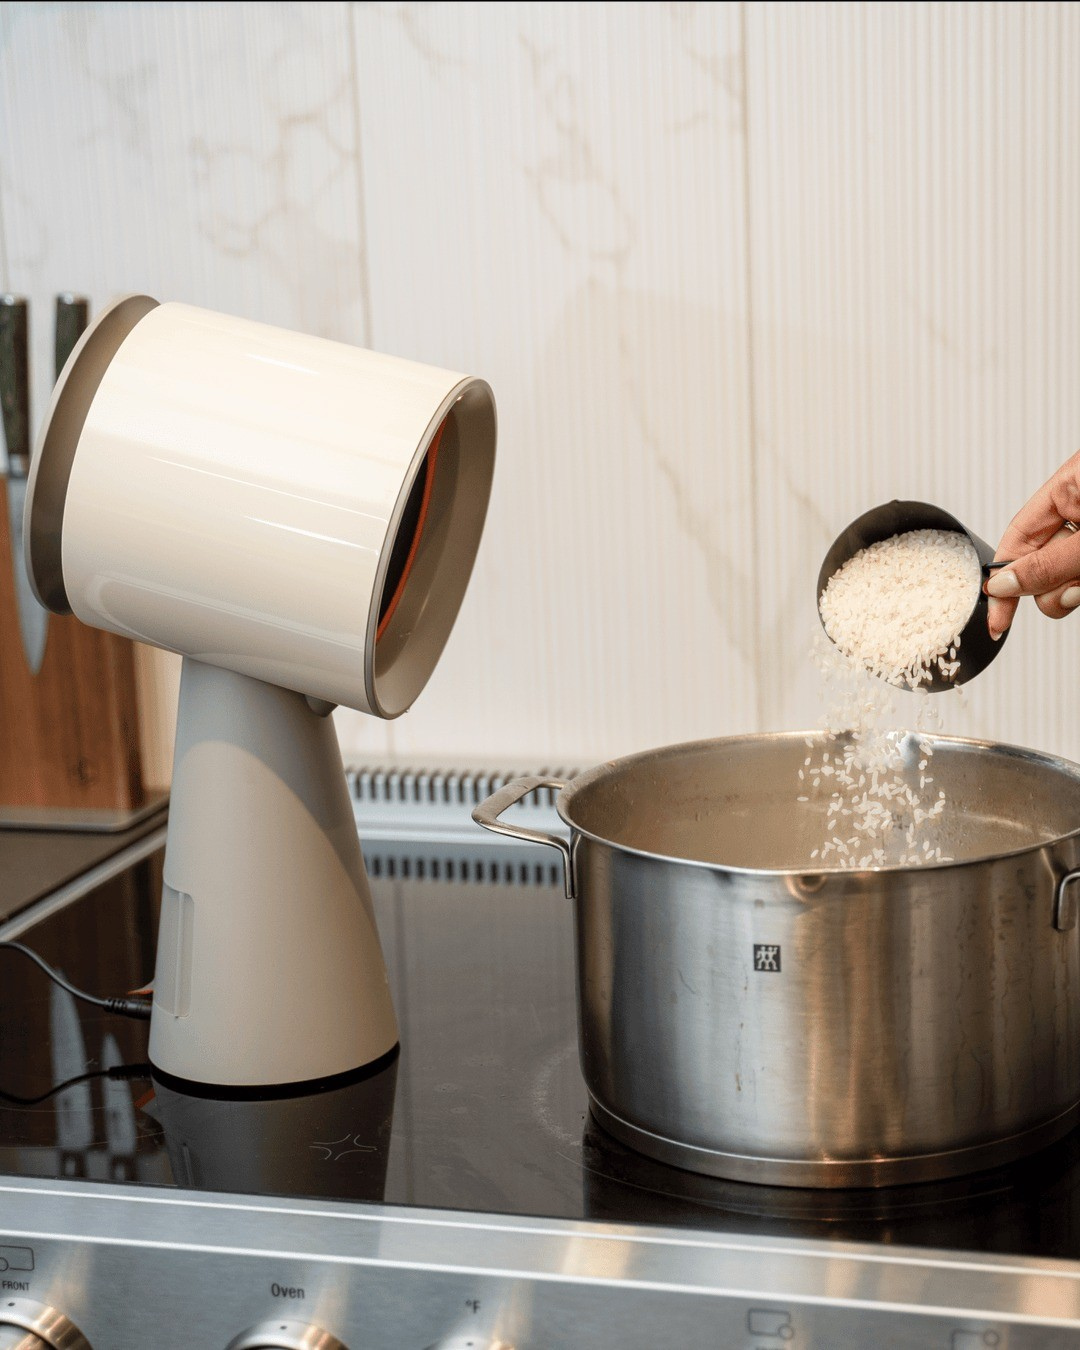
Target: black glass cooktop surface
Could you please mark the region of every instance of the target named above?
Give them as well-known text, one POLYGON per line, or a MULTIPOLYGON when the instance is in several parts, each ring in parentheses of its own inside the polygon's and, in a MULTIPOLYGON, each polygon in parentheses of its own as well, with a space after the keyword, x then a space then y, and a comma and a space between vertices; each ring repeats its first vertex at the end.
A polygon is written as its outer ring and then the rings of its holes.
MULTIPOLYGON (((379 1202, 525 1216, 672 1224, 700 1229, 791 1237, 824 1237, 1080 1260, 1080 1134, 1009 1167, 950 1182, 868 1191, 831 1192, 760 1187, 702 1177, 647 1160, 606 1136, 590 1118, 577 1058, 572 910, 548 869, 495 870, 481 863, 454 869, 456 880, 418 878, 403 860, 390 876, 384 864, 372 887, 401 1029, 401 1052, 374 1074, 309 1095, 273 1100, 232 1100, 192 1095, 154 1079, 146 1059, 148 1027, 76 1002, 18 954, 0 950, 0 1174, 188 1186, 200 1189, 379 1202)), ((79 986, 105 995, 140 987, 152 974, 161 874, 160 850, 19 936, 79 986)), ((283 974, 281 997, 302 999, 283 974)))

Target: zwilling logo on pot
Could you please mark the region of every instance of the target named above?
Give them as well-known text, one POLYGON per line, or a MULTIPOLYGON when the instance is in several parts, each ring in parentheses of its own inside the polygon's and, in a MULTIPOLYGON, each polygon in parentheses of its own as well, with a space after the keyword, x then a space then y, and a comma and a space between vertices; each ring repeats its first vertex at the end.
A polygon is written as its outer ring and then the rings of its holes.
POLYGON ((781 950, 780 945, 754 944, 753 948, 754 960, 754 971, 759 972, 781 973, 781 950))

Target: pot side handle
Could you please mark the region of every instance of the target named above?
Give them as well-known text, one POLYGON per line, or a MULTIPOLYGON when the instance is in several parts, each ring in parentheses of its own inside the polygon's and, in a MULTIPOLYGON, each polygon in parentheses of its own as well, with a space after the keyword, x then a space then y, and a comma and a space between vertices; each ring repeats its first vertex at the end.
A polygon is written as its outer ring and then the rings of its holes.
POLYGON ((1080 893, 1077 889, 1076 883, 1080 882, 1080 868, 1074 868, 1063 875, 1057 883, 1055 891, 1054 914, 1053 919, 1055 928, 1060 931, 1069 931, 1076 927, 1078 918, 1078 906, 1080 906, 1080 893))
POLYGON ((503 822, 499 818, 507 809, 533 792, 546 788, 561 790, 565 785, 564 781, 539 777, 524 777, 510 781, 476 807, 472 813, 473 821, 484 828, 499 834, 533 843, 556 848, 562 854, 565 896, 573 900, 572 867, 569 843, 560 836, 503 822))
POLYGON ((1054 925, 1060 934, 1076 928, 1077 908, 1080 904, 1080 891, 1076 891, 1076 883, 1080 881, 1080 867, 1075 867, 1064 875, 1054 888, 1054 925))

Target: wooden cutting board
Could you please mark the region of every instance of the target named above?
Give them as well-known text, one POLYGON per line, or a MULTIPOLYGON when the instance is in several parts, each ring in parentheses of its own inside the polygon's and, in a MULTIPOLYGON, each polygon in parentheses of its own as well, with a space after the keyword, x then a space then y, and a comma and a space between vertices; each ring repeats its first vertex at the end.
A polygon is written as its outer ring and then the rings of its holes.
POLYGON ((20 633, 14 581, 6 482, 0 477, 0 807, 137 810, 144 805, 133 644, 126 639, 88 627, 71 616, 51 616, 42 669, 33 677, 26 664, 20 633))

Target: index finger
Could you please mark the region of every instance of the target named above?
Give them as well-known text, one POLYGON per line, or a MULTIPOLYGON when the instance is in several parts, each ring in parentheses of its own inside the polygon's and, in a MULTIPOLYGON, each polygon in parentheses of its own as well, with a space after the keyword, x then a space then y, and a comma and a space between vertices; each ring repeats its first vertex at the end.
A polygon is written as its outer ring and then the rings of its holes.
POLYGON ((995 557, 1010 559, 1021 557, 1040 548, 1054 536, 1066 520, 1080 521, 1080 451, 1062 465, 1055 473, 1029 500, 1014 517, 1000 540, 995 557))

